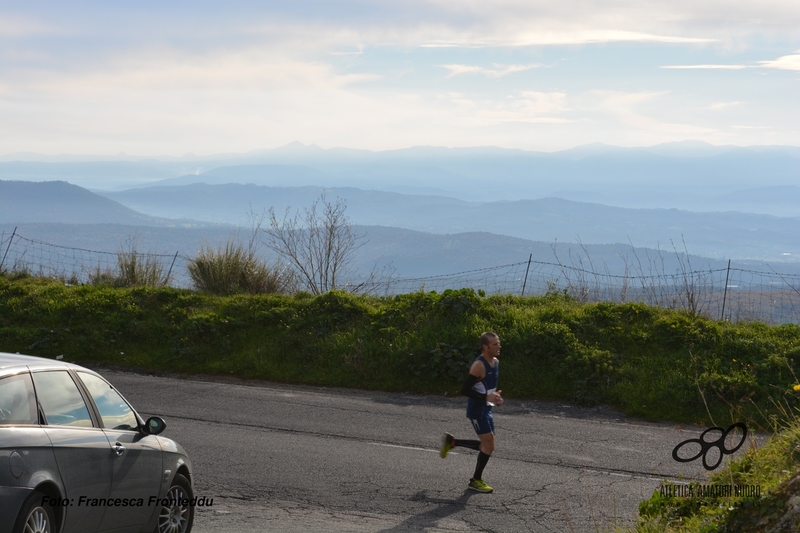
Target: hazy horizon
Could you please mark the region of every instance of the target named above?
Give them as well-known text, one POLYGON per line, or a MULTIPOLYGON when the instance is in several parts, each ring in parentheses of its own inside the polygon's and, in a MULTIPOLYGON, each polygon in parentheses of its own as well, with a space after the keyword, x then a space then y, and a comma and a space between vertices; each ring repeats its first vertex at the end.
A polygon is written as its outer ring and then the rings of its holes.
POLYGON ((318 149, 323 151, 346 150, 357 152, 386 153, 417 149, 443 149, 448 150, 471 149, 495 149, 505 151, 516 151, 529 153, 554 154, 592 147, 615 149, 649 149, 668 146, 678 149, 685 148, 689 150, 718 149, 781 148, 800 149, 800 144, 716 144, 694 139, 687 139, 679 141, 671 141, 649 145, 637 145, 629 146, 598 142, 587 143, 554 150, 523 149, 494 145, 471 145, 457 146, 435 145, 411 145, 397 148, 372 150, 372 149, 338 145, 322 146, 312 143, 307 144, 296 140, 276 146, 242 151, 212 152, 204 153, 188 152, 180 154, 156 153, 130 153, 120 152, 111 154, 91 153, 47 153, 31 151, 0 153, 0 161, 25 161, 25 159, 9 159, 15 156, 47 158, 55 162, 70 162, 59 158, 71 159, 75 161, 84 161, 80 158, 116 160, 121 159, 207 159, 231 156, 252 156, 261 153, 295 148, 304 149, 318 149))

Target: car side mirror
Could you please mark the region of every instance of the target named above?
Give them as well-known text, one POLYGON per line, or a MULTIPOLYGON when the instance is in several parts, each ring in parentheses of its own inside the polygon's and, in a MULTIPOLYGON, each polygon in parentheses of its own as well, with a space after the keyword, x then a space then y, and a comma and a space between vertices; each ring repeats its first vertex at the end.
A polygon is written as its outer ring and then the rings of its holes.
POLYGON ((142 432, 147 435, 157 435, 163 432, 166 427, 166 422, 162 418, 154 416, 155 417, 151 417, 147 420, 142 428, 142 432))

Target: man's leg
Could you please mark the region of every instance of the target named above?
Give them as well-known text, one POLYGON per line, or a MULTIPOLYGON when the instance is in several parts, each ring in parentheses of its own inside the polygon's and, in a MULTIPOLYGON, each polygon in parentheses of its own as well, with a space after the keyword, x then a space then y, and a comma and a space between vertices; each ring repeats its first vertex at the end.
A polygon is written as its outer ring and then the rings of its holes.
POLYGON ((468 488, 480 492, 489 493, 493 491, 492 487, 485 483, 482 478, 484 469, 489 459, 495 448, 495 440, 493 420, 491 416, 486 417, 488 418, 473 421, 473 425, 478 433, 479 440, 479 452, 475 471, 473 477, 470 481, 468 488))
POLYGON ((490 457, 494 450, 495 444, 494 432, 479 435, 480 440, 479 455, 478 453, 477 463, 473 478, 475 480, 481 480, 482 478, 483 471, 490 457))
POLYGON ((441 440, 440 455, 444 459, 450 450, 455 447, 463 447, 479 451, 481 443, 480 440, 457 439, 452 435, 448 433, 444 433, 441 440))

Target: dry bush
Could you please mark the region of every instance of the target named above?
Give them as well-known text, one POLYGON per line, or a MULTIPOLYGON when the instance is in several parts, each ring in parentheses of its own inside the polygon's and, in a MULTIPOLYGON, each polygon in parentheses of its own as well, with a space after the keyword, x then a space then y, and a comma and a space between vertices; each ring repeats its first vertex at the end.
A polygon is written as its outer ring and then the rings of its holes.
POLYGON ((295 286, 293 276, 289 269, 276 264, 270 266, 263 260, 258 257, 254 246, 245 247, 238 239, 232 238, 224 246, 220 245, 216 249, 207 244, 202 246, 197 256, 190 260, 187 267, 195 288, 200 291, 221 295, 240 293, 260 294, 269 293, 294 293, 295 286))

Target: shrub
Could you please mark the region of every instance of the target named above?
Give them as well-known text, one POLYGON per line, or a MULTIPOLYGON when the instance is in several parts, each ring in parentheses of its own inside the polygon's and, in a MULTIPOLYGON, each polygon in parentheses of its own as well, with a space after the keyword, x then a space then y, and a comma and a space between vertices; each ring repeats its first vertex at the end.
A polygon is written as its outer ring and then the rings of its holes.
POLYGON ((117 253, 118 273, 118 282, 120 286, 127 287, 147 286, 156 287, 166 286, 169 281, 168 277, 164 273, 164 268, 155 256, 138 252, 132 247, 127 251, 122 250, 117 253))
POLYGON ((99 286, 118 287, 118 277, 113 270, 102 270, 98 267, 95 271, 89 273, 88 278, 89 284, 99 286))
POLYGON ((241 243, 231 238, 225 245, 214 249, 208 244, 202 246, 198 255, 189 262, 188 270, 196 290, 219 295, 224 295, 244 292, 252 294, 279 293, 288 293, 294 291, 294 279, 290 271, 277 265, 270 266, 258 258, 253 247, 247 248, 241 243))
MULTIPOLYGON (((110 269, 102 270, 98 267, 95 271, 89 273, 89 283, 93 285, 108 286, 120 288, 127 287, 166 287, 170 282, 171 275, 164 273, 164 267, 155 255, 138 252, 132 245, 128 250, 120 250, 117 254, 117 267, 116 271, 110 269)), ((73 273, 73 279, 68 283, 78 284, 77 278, 73 273)))

